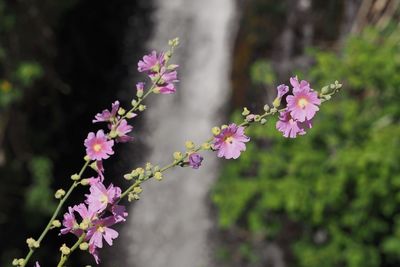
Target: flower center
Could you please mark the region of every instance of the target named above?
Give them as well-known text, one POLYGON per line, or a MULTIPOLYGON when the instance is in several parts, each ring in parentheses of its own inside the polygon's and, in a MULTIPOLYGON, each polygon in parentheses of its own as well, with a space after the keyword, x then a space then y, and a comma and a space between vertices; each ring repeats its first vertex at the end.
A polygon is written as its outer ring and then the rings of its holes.
POLYGON ((102 147, 102 145, 100 144, 96 144, 93 146, 93 150, 96 152, 97 152, 101 151, 102 147))
POLYGON ((307 99, 305 98, 301 98, 297 101, 299 102, 297 103, 300 108, 304 109, 307 105, 309 103, 307 99))
POLYGON ((104 227, 102 226, 98 226, 97 231, 101 233, 104 233, 105 231, 104 227))
POLYGON ((100 201, 103 205, 104 204, 108 203, 108 196, 107 195, 103 195, 100 197, 100 201))
POLYGON ((225 142, 227 142, 231 144, 232 144, 233 140, 233 137, 231 136, 229 136, 225 138, 225 142))

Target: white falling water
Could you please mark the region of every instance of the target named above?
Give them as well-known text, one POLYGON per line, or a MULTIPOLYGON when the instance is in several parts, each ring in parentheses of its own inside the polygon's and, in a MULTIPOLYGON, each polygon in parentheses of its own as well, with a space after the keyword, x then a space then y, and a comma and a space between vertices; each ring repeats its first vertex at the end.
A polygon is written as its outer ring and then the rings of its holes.
MULTIPOLYGON (((165 49, 168 40, 179 36, 181 43, 172 62, 180 64, 178 92, 173 95, 160 95, 152 97, 146 115, 146 135, 142 137, 153 151, 143 160, 163 165, 171 162, 173 151, 184 150, 184 142, 189 139, 198 144, 210 138, 210 128, 220 123, 224 117, 223 109, 229 97, 229 84, 230 60, 234 34, 236 30, 236 8, 234 0, 155 0, 157 9, 154 14, 155 32, 148 45, 149 49, 165 49)), ((211 258, 212 254, 209 236, 213 223, 210 217, 207 202, 207 195, 212 184, 218 176, 216 155, 207 154, 202 168, 196 170, 181 168, 166 172, 162 182, 150 181, 143 186, 142 199, 136 203, 132 209, 125 229, 128 233, 128 247, 125 248, 128 253, 127 265, 138 267, 207 267, 212 266, 211 258)))

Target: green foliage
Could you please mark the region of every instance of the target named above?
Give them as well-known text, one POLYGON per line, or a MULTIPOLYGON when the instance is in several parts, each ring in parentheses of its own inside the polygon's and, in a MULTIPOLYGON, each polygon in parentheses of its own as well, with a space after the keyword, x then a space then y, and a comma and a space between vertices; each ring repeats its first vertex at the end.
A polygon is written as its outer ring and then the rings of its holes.
POLYGON ((49 215, 53 212, 55 208, 55 204, 53 195, 53 191, 50 186, 52 179, 52 162, 48 158, 42 157, 37 156, 32 159, 29 165, 30 169, 33 179, 33 183, 28 189, 25 195, 26 196, 25 203, 26 207, 28 211, 36 214, 39 213, 49 215))
POLYGON ((395 266, 400 264, 400 126, 399 122, 400 114, 400 48, 397 33, 387 37, 368 29, 362 36, 350 38, 339 56, 331 52, 314 52, 316 63, 307 76, 315 89, 337 79, 344 83, 343 91, 331 101, 324 103, 314 122, 314 126, 307 134, 296 139, 285 139, 276 131, 274 118, 264 126, 258 126, 248 131, 253 141, 248 145, 247 150, 240 158, 227 164, 213 193, 212 197, 219 210, 219 223, 222 228, 242 228, 257 236, 262 235, 267 239, 285 235, 285 226, 288 222, 297 226, 296 237, 291 237, 289 244, 295 256, 293 266, 316 267, 335 267, 339 266, 360 267, 395 266))
POLYGON ((276 76, 273 69, 271 65, 268 61, 264 60, 257 60, 251 67, 250 72, 251 78, 254 82, 263 84, 270 85, 274 84, 274 81, 276 81, 276 76))

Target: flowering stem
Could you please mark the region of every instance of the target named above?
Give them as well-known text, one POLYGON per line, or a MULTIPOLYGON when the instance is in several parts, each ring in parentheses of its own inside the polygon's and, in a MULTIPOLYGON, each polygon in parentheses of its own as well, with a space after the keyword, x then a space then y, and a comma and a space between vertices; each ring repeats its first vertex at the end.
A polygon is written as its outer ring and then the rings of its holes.
MULTIPOLYGON (((50 220, 38 239, 39 245, 51 228, 53 221, 55 220, 64 204, 69 197, 70 195, 73 191, 80 183, 79 181, 74 181, 74 182, 70 187, 63 198, 60 201, 50 220)), ((26 266, 26 265, 33 254, 35 250, 35 248, 30 248, 29 251, 24 260, 24 263, 20 266, 22 267, 26 266)), ((79 173, 79 176, 81 176, 89 164, 90 161, 86 161, 79 173)))
POLYGON ((84 240, 84 238, 87 236, 84 234, 83 233, 72 247, 69 252, 68 254, 62 254, 59 263, 58 262, 57 267, 63 267, 66 262, 71 254, 75 251, 84 240))

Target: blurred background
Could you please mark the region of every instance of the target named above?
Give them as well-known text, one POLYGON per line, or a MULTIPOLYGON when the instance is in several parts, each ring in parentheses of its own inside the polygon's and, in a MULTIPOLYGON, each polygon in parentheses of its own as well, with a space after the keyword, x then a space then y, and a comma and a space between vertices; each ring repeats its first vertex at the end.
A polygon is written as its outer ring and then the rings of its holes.
MULTIPOLYGON (((27 251, 25 239, 39 235, 56 205, 53 190, 70 185, 69 176, 80 168, 84 154, 83 142, 88 132, 97 130, 98 125, 91 124, 94 115, 118 99, 127 107, 135 93, 135 82, 145 79, 136 72, 138 59, 153 49, 166 49, 168 39, 179 37, 182 43, 173 61, 180 65, 178 92, 174 95, 152 97, 148 103, 149 109, 134 121, 134 143, 117 147, 117 154, 105 163, 107 180, 123 187, 122 174, 147 161, 161 165, 169 162, 173 151, 183 149, 184 140, 190 139, 198 143, 207 139, 211 127, 224 122, 239 120, 242 105, 257 113, 275 97, 277 84, 288 83, 289 76, 296 75, 310 81, 315 90, 338 79, 343 85, 342 92, 324 105, 307 135, 289 141, 275 130, 275 119, 249 130, 252 141, 238 160, 227 161, 208 154, 201 170, 178 169, 168 173, 161 183, 151 182, 145 185, 141 200, 129 206, 129 221, 119 227, 121 236, 110 249, 103 250, 101 266, 172 267, 210 267, 214 266, 251 267, 338 267, 400 267, 400 34, 400 0, 169 0, 96 0, 0 0, 0 266, 11 266, 12 258, 24 256, 27 251)), ((41 261, 41 266, 54 266, 59 258, 58 249, 62 243, 73 241, 73 237, 61 240, 53 230, 32 259, 41 261)), ((71 258, 70 266, 83 266, 94 263, 91 255, 78 255, 71 258)), ((81 202, 86 188, 80 188, 67 204, 81 202)))

